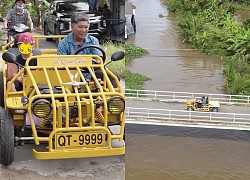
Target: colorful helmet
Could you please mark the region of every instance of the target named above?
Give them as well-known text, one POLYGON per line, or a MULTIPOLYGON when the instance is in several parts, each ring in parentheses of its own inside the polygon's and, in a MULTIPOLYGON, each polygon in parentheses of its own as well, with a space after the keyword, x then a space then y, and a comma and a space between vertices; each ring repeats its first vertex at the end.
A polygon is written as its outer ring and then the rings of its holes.
POLYGON ((34 38, 31 33, 25 32, 27 33, 24 33, 20 34, 18 38, 18 43, 16 44, 20 45, 18 47, 19 52, 22 54, 27 54, 25 55, 32 53, 33 49, 33 44, 34 46, 35 42, 34 38))
POLYGON ((29 44, 27 43, 34 45, 35 44, 35 40, 32 34, 28 32, 24 32, 26 33, 23 33, 19 35, 17 44, 22 44, 20 43, 29 44))
POLYGON ((16 3, 20 1, 23 1, 21 2, 25 3, 25 0, 15 0, 15 4, 16 3))

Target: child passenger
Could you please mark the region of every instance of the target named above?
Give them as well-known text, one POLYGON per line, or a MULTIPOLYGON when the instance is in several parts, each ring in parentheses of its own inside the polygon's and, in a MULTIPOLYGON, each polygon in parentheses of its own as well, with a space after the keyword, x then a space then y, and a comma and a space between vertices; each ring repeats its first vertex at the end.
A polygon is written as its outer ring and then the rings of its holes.
MULTIPOLYGON (((11 74, 12 75, 8 74, 9 78, 7 79, 12 79, 18 72, 18 71, 24 67, 27 59, 32 56, 36 55, 40 55, 40 52, 36 51, 34 51, 35 47, 35 42, 34 38, 32 34, 28 32, 26 32, 19 35, 17 45, 18 43, 18 49, 20 53, 21 54, 17 55, 16 62, 18 63, 14 64, 8 64, 8 68, 12 68, 11 74)), ((21 74, 14 82, 10 90, 10 92, 14 92, 23 90, 23 86, 22 82, 23 78, 23 74, 21 74)), ((35 66, 37 65, 37 61, 35 60, 33 60, 29 62, 30 67, 31 66, 35 66)))

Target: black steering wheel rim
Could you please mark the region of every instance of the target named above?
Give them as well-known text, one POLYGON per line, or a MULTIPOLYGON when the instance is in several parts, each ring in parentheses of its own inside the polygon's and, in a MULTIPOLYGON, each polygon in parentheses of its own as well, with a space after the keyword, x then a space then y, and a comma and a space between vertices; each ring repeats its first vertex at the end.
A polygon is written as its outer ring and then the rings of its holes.
POLYGON ((76 50, 74 54, 75 55, 80 54, 78 53, 84 50, 84 49, 91 48, 95 48, 101 51, 101 52, 103 56, 102 58, 103 62, 104 63, 106 59, 106 54, 104 50, 100 47, 96 45, 85 45, 87 46, 83 46, 76 50))

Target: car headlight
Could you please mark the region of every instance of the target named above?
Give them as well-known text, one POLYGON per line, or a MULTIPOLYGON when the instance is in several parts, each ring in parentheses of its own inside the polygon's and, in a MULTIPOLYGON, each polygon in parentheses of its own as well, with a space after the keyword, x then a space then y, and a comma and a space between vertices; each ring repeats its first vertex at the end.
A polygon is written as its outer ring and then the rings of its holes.
POLYGON ((43 118, 49 116, 49 113, 50 115, 52 109, 51 105, 49 101, 45 99, 40 99, 36 101, 35 101, 32 106, 32 110, 35 116, 40 117, 38 118, 43 118))
POLYGON ((64 23, 60 23, 59 28, 61 30, 65 29, 64 28, 64 23))
POLYGON ((122 98, 118 96, 113 96, 115 97, 111 97, 108 101, 107 104, 108 110, 111 114, 115 114, 116 115, 120 114, 124 111, 125 107, 125 100, 122 98))
POLYGON ((105 28, 106 26, 106 20, 103 20, 102 23, 105 28))

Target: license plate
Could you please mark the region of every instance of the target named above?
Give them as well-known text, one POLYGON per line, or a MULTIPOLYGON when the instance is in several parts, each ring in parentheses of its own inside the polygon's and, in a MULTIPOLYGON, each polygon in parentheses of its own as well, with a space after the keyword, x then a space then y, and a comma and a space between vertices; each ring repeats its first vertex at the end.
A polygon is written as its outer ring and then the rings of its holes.
POLYGON ((97 147, 104 146, 105 136, 106 135, 102 132, 78 132, 76 133, 60 133, 56 134, 56 136, 55 140, 56 148, 60 148, 75 147, 97 147))

